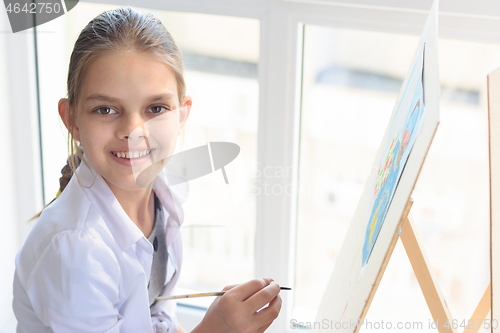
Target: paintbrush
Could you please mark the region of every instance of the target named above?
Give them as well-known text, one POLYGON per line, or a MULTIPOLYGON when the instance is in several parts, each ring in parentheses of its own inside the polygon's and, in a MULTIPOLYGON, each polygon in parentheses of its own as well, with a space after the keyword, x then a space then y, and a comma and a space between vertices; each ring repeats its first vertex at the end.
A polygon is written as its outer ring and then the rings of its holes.
MULTIPOLYGON (((202 293, 188 294, 172 296, 163 296, 157 297, 154 299, 158 301, 171 300, 177 299, 194 298, 201 297, 218 296, 222 296, 228 291, 219 291, 215 292, 208 292, 202 293)), ((289 287, 280 287, 281 290, 291 290, 291 288, 289 287)))

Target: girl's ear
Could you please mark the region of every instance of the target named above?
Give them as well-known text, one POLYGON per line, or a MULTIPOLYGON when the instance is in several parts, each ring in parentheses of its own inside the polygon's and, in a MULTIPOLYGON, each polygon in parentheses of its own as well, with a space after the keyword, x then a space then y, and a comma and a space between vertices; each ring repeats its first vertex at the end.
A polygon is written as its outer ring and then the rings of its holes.
POLYGON ((187 120, 189 116, 192 104, 192 99, 190 96, 186 96, 183 98, 183 102, 179 113, 179 135, 184 127, 187 120))
POLYGON ((71 109, 69 101, 69 99, 65 98, 61 98, 58 103, 58 109, 60 117, 66 127, 68 131, 76 141, 80 141, 79 130, 77 126, 76 127, 76 122, 74 116, 72 119, 71 114, 71 109))

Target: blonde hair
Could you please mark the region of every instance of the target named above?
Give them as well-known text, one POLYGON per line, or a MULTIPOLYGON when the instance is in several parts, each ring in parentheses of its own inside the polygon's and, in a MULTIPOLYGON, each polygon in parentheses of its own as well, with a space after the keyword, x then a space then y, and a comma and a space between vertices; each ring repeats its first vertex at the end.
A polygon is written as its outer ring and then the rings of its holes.
POLYGON ((186 87, 183 75, 183 64, 181 52, 170 34, 160 20, 148 13, 144 13, 131 7, 123 7, 105 11, 90 21, 80 33, 75 43, 70 59, 67 82, 68 99, 70 104, 68 138, 68 149, 69 157, 67 163, 68 168, 63 167, 59 193, 61 193, 83 158, 83 151, 80 144, 70 135, 75 124, 75 112, 78 101, 79 87, 89 66, 100 56, 109 52, 134 50, 148 53, 153 55, 168 65, 176 78, 178 97, 181 105, 185 95, 186 87))

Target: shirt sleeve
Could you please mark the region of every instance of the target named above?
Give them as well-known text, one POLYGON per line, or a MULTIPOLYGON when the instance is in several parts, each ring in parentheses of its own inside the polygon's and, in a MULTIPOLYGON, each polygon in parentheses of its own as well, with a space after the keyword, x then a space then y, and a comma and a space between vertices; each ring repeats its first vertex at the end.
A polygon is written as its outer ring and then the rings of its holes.
POLYGON ((52 328, 54 333, 65 332, 83 333, 98 332, 119 332, 123 322, 123 318, 119 313, 115 305, 119 302, 118 284, 121 280, 120 271, 116 258, 111 250, 99 237, 95 237, 81 230, 67 230, 56 235, 45 249, 35 266, 26 284, 26 289, 35 312, 43 323, 52 328))

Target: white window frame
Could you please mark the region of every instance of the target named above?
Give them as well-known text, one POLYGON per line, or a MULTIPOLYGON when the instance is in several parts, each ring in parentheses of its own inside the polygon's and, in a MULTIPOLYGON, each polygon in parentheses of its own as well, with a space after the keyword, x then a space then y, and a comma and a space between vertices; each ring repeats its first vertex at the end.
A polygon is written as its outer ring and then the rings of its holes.
MULTIPOLYGON (((297 166, 298 150, 300 100, 302 24, 310 24, 346 28, 415 34, 420 35, 431 1, 399 0, 397 8, 390 5, 395 1, 385 0, 352 0, 348 3, 324 0, 135 0, 89 0, 88 2, 135 6, 154 9, 256 18, 260 20, 259 96, 258 163, 262 167, 297 166)), ((32 211, 38 211, 41 207, 42 198, 39 147, 35 90, 33 34, 26 32, 7 39, 7 47, 11 51, 8 56, 13 75, 9 76, 10 88, 10 107, 22 105, 30 112, 12 114, 11 122, 15 138, 12 144, 14 166, 23 166, 15 175, 16 189, 14 196, 18 232, 19 246, 23 243, 29 230, 25 223, 32 211)), ((272 277, 282 285, 293 285, 295 255, 296 193, 294 189, 294 195, 261 196, 257 197, 257 214, 255 240, 255 277, 272 277)), ((484 0, 480 2, 464 0, 442 0, 439 20, 441 37, 500 43, 500 6, 498 0, 484 0)), ((293 292, 283 295, 282 313, 268 331, 272 333, 293 332, 289 325, 293 304, 293 292)), ((297 176, 296 172, 278 179, 266 178, 266 182, 283 189, 290 183, 295 190, 297 176)), ((181 315, 194 321, 203 315, 203 311, 184 310, 180 306, 181 315)))

